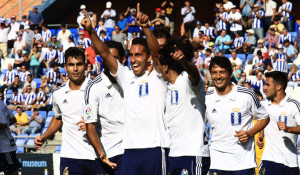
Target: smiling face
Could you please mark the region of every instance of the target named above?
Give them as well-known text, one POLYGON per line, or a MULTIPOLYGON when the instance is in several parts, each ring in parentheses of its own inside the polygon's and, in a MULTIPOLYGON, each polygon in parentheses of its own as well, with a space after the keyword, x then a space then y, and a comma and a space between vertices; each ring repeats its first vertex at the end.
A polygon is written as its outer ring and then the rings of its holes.
POLYGON ((85 73, 85 65, 81 56, 78 56, 78 58, 72 57, 71 56, 66 59, 68 59, 66 65, 65 63, 65 68, 67 72, 68 76, 69 79, 76 84, 79 84, 83 82, 85 78, 84 71, 85 73))
POLYGON ((215 85, 216 89, 219 91, 224 91, 229 84, 230 86, 230 76, 231 76, 228 71, 224 68, 221 67, 217 65, 214 65, 211 70, 211 76, 212 80, 215 85))
POLYGON ((133 73, 137 76, 142 76, 145 72, 147 69, 147 65, 148 55, 146 53, 144 46, 143 46, 139 44, 134 44, 136 45, 132 45, 130 51, 130 63, 133 70, 133 73))

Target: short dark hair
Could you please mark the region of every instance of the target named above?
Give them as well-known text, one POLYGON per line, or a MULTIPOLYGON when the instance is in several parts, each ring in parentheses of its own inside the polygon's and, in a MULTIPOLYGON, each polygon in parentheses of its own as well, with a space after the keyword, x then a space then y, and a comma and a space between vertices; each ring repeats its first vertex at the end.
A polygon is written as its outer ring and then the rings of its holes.
POLYGON ((150 54, 150 50, 148 46, 147 42, 145 38, 137 37, 139 38, 134 38, 132 41, 132 45, 140 45, 144 46, 144 51, 146 52, 147 58, 150 54))
POLYGON ((208 48, 204 51, 206 51, 210 53, 212 53, 212 50, 208 48))
POLYGON ((217 65, 218 66, 227 70, 229 73, 231 75, 233 71, 232 68, 231 62, 230 61, 227 57, 223 56, 216 56, 214 57, 213 57, 209 66, 209 71, 211 72, 213 66, 217 65))
POLYGON ((15 75, 15 79, 17 76, 19 79, 19 75, 15 75))
POLYGON ((161 38, 166 38, 167 42, 170 41, 171 37, 170 33, 165 29, 167 28, 161 27, 156 27, 153 31, 154 36, 158 39, 161 38))
POLYGON ((257 53, 258 56, 262 56, 262 51, 260 50, 258 50, 257 53))
POLYGON ((190 42, 189 38, 185 36, 182 36, 177 40, 176 45, 178 48, 179 49, 184 53, 185 57, 186 60, 191 61, 192 61, 192 60, 194 56, 194 49, 190 42))
POLYGON ((255 92, 255 93, 258 97, 262 97, 263 99, 263 97, 262 93, 258 90, 253 91, 255 92))
POLYGON ((43 27, 48 28, 48 25, 45 23, 44 23, 40 26, 45 26, 43 27))
POLYGON ((66 24, 62 23, 64 24, 61 24, 62 29, 63 28, 66 28, 66 24))
POLYGON ((75 57, 73 58, 79 59, 79 58, 83 60, 84 63, 85 61, 85 56, 84 52, 80 49, 76 47, 71 47, 67 49, 65 53, 65 63, 69 62, 68 61, 69 56, 70 57, 75 57))
POLYGON ((15 109, 21 109, 23 111, 21 106, 19 106, 15 109))
POLYGON ((18 92, 18 89, 14 87, 15 88, 12 88, 13 93, 14 92, 18 92))
POLYGON ((287 86, 288 80, 286 76, 283 72, 277 71, 273 71, 271 72, 265 73, 265 77, 268 78, 272 78, 275 85, 276 85, 280 84, 282 87, 284 91, 285 91, 285 90, 287 86))
POLYGON ((114 48, 118 50, 118 54, 120 58, 123 58, 125 55, 125 51, 121 43, 120 42, 112 41, 108 41, 104 43, 109 47, 107 48, 114 48))
POLYGON ((284 41, 284 44, 289 43, 291 42, 287 39, 284 41))
POLYGON ((251 86, 251 83, 249 82, 245 82, 244 85, 247 84, 250 86, 251 86))
POLYGON ((28 74, 27 76, 32 77, 32 74, 28 74))
POLYGON ((53 63, 51 67, 54 68, 54 67, 58 67, 58 63, 54 62, 56 63, 53 63))

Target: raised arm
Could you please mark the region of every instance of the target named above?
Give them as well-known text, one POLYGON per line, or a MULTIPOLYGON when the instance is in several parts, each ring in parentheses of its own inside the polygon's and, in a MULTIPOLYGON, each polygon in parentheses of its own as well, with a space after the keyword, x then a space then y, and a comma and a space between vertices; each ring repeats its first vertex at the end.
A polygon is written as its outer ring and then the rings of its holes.
POLYGON ((118 64, 116 60, 111 54, 108 47, 102 42, 93 28, 92 25, 90 18, 89 18, 87 13, 85 11, 85 17, 82 21, 81 24, 84 28, 89 34, 91 38, 92 43, 93 43, 96 50, 97 51, 98 51, 104 62, 107 67, 112 74, 116 74, 118 69, 118 64))

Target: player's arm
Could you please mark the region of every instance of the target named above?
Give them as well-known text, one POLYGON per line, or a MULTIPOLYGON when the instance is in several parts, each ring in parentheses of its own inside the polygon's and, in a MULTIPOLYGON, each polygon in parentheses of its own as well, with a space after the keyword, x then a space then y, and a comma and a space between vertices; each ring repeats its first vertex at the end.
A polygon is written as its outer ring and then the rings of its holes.
POLYGON ((115 75, 117 73, 118 67, 118 63, 114 57, 111 54, 108 47, 103 43, 97 35, 96 31, 93 29, 91 21, 87 13, 85 11, 85 19, 82 20, 81 24, 84 28, 84 29, 88 31, 95 48, 99 53, 105 64, 108 68, 111 73, 115 75))
POLYGON ((86 123, 87 132, 88 138, 93 147, 96 151, 100 157, 101 160, 106 157, 106 155, 103 148, 102 144, 100 140, 100 136, 97 134, 96 129, 95 123, 86 123))

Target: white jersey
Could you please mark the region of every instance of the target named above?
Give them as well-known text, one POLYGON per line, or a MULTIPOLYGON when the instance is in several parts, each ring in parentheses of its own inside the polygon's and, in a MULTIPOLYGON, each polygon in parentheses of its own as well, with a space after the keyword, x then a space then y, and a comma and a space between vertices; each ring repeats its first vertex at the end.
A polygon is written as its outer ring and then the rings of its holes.
POLYGON ((118 63, 118 70, 115 76, 118 83, 123 90, 124 94, 125 113, 124 120, 124 127, 125 129, 124 134, 123 145, 124 149, 140 149, 144 148, 165 147, 163 148, 169 147, 169 138, 166 126, 165 116, 164 115, 166 94, 167 92, 167 87, 166 83, 160 75, 154 70, 149 75, 147 70, 144 75, 139 77, 135 76, 132 71, 122 65, 123 64, 118 63))
POLYGON ((235 135, 237 131, 243 130, 246 131, 253 127, 253 117, 258 120, 268 118, 268 114, 264 107, 260 103, 258 98, 252 90, 240 86, 234 85, 231 92, 223 96, 218 95, 215 88, 207 92, 206 97, 206 116, 211 126, 212 131, 211 146, 210 148, 211 164, 210 168, 227 171, 234 171, 253 168, 257 166, 255 160, 255 156, 254 137, 250 138, 248 142, 242 144, 235 135))
POLYGON ((121 88, 118 84, 112 84, 108 77, 103 73, 95 78, 94 80, 90 81, 86 88, 85 93, 85 123, 97 123, 102 126, 97 127, 102 131, 96 131, 101 134, 101 141, 108 158, 123 154, 124 150, 122 146, 123 135, 124 129, 124 105, 123 92, 121 88))
POLYGON ((241 20, 242 16, 241 13, 237 12, 233 14, 231 11, 228 17, 228 19, 232 18, 231 19, 229 22, 231 24, 230 31, 234 32, 236 31, 240 31, 242 30, 242 26, 241 21, 237 23, 233 21, 237 20, 241 20))
POLYGON ((169 157, 192 156, 201 156, 201 151, 204 145, 203 140, 203 136, 205 128, 204 118, 205 116, 205 97, 204 84, 201 79, 197 86, 193 86, 188 78, 188 74, 186 72, 182 72, 177 78, 174 84, 169 83, 166 101, 166 111, 165 116, 167 120, 167 124, 170 136, 170 150, 169 157))
POLYGON ((69 85, 69 80, 64 85, 60 86, 54 90, 53 95, 53 109, 56 118, 62 119, 63 124, 62 129, 62 140, 61 157, 74 159, 95 160, 97 156, 92 146, 89 142, 86 132, 77 130, 79 129, 77 122, 81 121, 83 116, 84 108, 84 91, 86 87, 88 81, 86 78, 84 82, 81 86, 80 90, 70 90, 69 85))
POLYGON ((275 105, 270 102, 266 100, 262 102, 268 112, 270 116, 270 120, 269 124, 265 127, 264 131, 266 143, 265 141, 265 148, 262 156, 262 160, 266 160, 282 164, 289 167, 298 167, 297 148, 297 134, 289 133, 283 131, 279 131, 277 124, 278 121, 284 121, 288 127, 295 127, 300 125, 300 103, 297 101, 286 96, 280 103, 279 105, 275 105))

